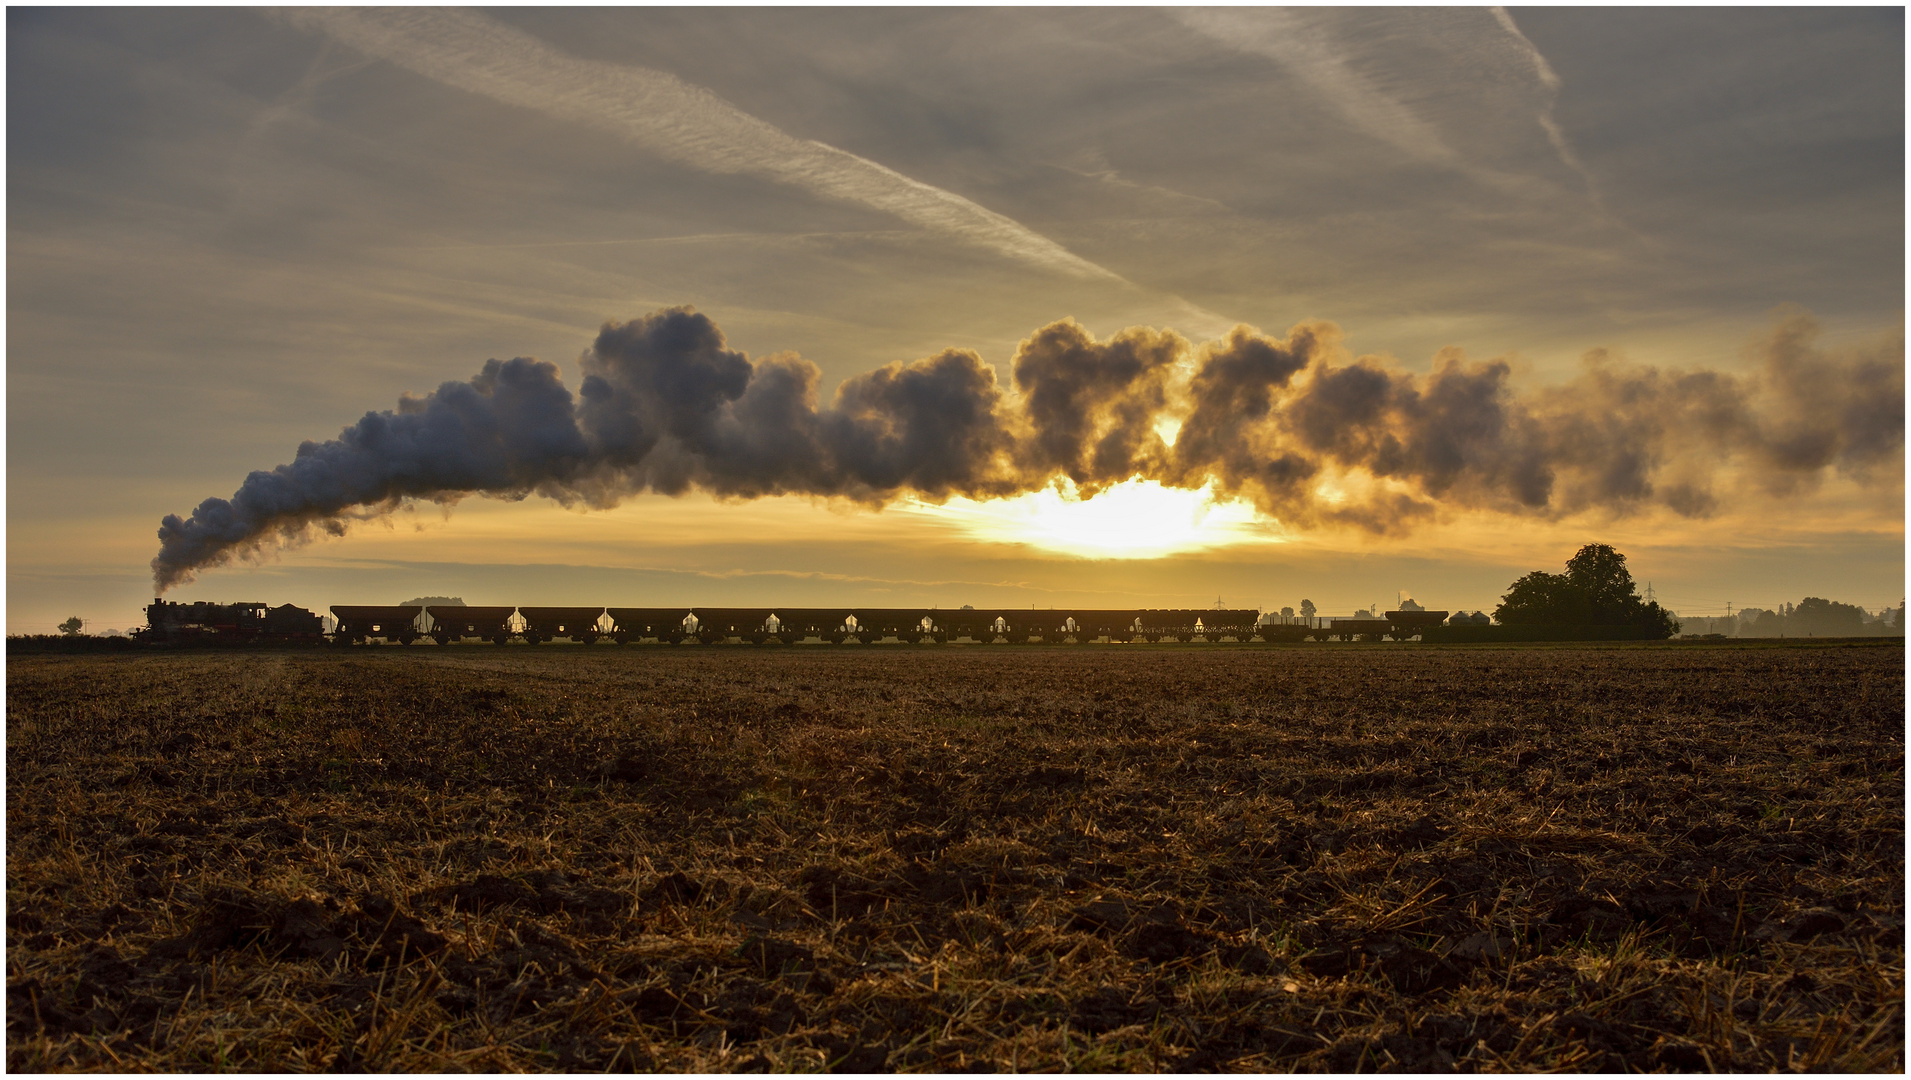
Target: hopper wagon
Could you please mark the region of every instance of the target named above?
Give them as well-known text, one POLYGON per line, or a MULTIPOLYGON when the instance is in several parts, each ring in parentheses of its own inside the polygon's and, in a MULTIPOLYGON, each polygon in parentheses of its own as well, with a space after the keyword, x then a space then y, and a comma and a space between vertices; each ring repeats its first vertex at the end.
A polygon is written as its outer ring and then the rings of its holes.
POLYGON ((680 643, 688 634, 685 625, 691 609, 679 607, 628 608, 611 607, 606 610, 613 623, 612 636, 619 645, 633 641, 654 640, 669 644, 680 643))
POLYGON ((873 644, 891 636, 912 644, 933 636, 932 610, 923 608, 858 608, 845 613, 845 627, 852 625, 849 620, 853 618, 853 632, 863 644, 873 644))
POLYGON ((1142 612, 1138 609, 1072 609, 1053 608, 1031 610, 1015 613, 1020 625, 1013 625, 1014 636, 1011 640, 1038 637, 1045 642, 1086 642, 1105 637, 1112 641, 1128 641, 1134 639, 1142 612))
POLYGON ((844 632, 848 617, 834 608, 778 608, 764 618, 764 625, 768 625, 768 617, 776 616, 776 640, 792 645, 809 638, 820 638, 841 644, 846 636, 844 632))
POLYGON ((1418 636, 1427 629, 1440 626, 1448 619, 1450 612, 1443 610, 1398 610, 1384 613, 1391 627, 1389 634, 1396 641, 1402 641, 1418 636))
POLYGON ((604 606, 589 607, 520 607, 517 612, 526 625, 522 635, 527 643, 533 645, 561 638, 567 638, 587 645, 595 643, 600 635, 599 622, 605 612, 604 606))
POLYGON ((1088 640, 1085 625, 1089 613, 1085 610, 1049 608, 1045 609, 1032 609, 1021 614, 1020 624, 1014 627, 1018 637, 1026 635, 1027 639, 1037 639, 1049 643, 1063 642, 1072 636, 1079 640, 1088 640))
MULTIPOLYGON (((792 643, 813 637, 832 644, 841 644, 848 640, 857 629, 861 629, 850 622, 851 614, 847 608, 793 608, 778 612, 779 626, 785 625, 785 619, 795 637, 783 639, 792 643)), ((874 643, 857 634, 858 643, 874 643)))
POLYGON ((1215 609, 1201 613, 1200 619, 1201 631, 1206 640, 1214 643, 1228 638, 1238 642, 1254 641, 1258 635, 1258 623, 1260 615, 1259 609, 1215 609))
POLYGON ((1038 638, 1044 641, 1058 641, 1072 634, 1086 633, 1075 629, 1092 613, 1070 609, 983 608, 935 613, 936 625, 940 628, 947 621, 947 632, 941 640, 965 638, 982 643, 1005 641, 1011 644, 1022 644, 1038 638))
POLYGON ((1324 637, 1324 632, 1304 623, 1280 622, 1282 623, 1264 623, 1257 626, 1256 631, 1261 640, 1270 642, 1299 643, 1318 636, 1324 637))
POLYGON ((933 617, 939 635, 935 640, 942 641, 966 638, 972 641, 988 643, 995 641, 1000 633, 1013 631, 1009 616, 1019 617, 1023 612, 1012 609, 983 608, 935 612, 933 617))
POLYGON ((1079 643, 1105 637, 1112 642, 1131 642, 1138 632, 1142 613, 1141 609, 1087 609, 1072 613, 1073 625, 1072 634, 1079 643))
POLYGON ((846 639, 847 616, 845 612, 832 608, 814 608, 789 607, 774 609, 777 640, 789 646, 812 637, 839 643, 846 639))
POLYGON ((469 639, 488 640, 500 645, 506 644, 516 634, 510 622, 516 609, 509 606, 430 606, 426 610, 432 621, 430 636, 441 645, 469 639))
POLYGON ((376 638, 408 645, 422 635, 417 624, 423 608, 411 606, 347 605, 334 605, 330 609, 337 622, 333 641, 356 644, 376 638))
POLYGON ((1345 641, 1351 641, 1364 637, 1375 641, 1392 632, 1393 625, 1388 619, 1369 617, 1333 618, 1328 625, 1328 636, 1345 641))
POLYGON ((690 610, 695 620, 695 636, 702 644, 715 644, 737 638, 756 644, 762 644, 770 638, 769 622, 774 612, 770 608, 699 607, 690 610))
POLYGON ((1258 609, 1150 609, 1140 612, 1140 633, 1145 640, 1154 642, 1166 639, 1188 642, 1199 636, 1212 643, 1231 637, 1237 641, 1251 641, 1257 635, 1258 609))

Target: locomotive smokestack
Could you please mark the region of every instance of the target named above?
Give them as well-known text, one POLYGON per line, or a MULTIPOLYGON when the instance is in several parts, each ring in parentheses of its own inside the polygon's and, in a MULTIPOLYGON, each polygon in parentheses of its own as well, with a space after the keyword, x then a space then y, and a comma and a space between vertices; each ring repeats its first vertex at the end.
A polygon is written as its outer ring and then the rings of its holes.
POLYGON ((1348 357, 1333 323, 1304 322, 1279 339, 1244 326, 1198 348, 1171 331, 1132 327, 1100 342, 1071 319, 1044 326, 1022 342, 1011 364, 1013 394, 976 352, 956 349, 849 378, 822 404, 817 366, 791 354, 755 360, 729 347, 714 321, 686 307, 604 326, 585 355, 576 396, 553 364, 529 358, 487 362, 475 376, 362 418, 331 441, 301 443, 291 463, 250 474, 230 499, 207 498, 188 517, 166 516, 152 567, 159 592, 239 555, 346 531, 349 523, 418 499, 448 503, 474 493, 607 507, 639 492, 841 496, 876 506, 905 495, 986 499, 1035 491, 1066 477, 1086 493, 1136 477, 1194 490, 1211 482, 1291 526, 1349 526, 1383 534, 1446 506, 1552 517, 1593 508, 1621 513, 1658 505, 1698 516, 1742 487, 1777 496, 1813 485, 1832 469, 1865 480, 1902 483, 1903 335, 1838 355, 1812 347, 1817 326, 1802 311, 1784 315, 1759 349, 1760 369, 1749 375, 1627 366, 1595 352, 1571 384, 1516 394, 1506 361, 1477 362, 1445 349, 1429 375, 1415 375, 1377 357, 1348 357), (1363 496, 1322 496, 1320 481, 1332 472, 1360 472, 1383 481, 1363 496), (1180 427, 1172 447, 1155 432, 1159 425, 1180 427))

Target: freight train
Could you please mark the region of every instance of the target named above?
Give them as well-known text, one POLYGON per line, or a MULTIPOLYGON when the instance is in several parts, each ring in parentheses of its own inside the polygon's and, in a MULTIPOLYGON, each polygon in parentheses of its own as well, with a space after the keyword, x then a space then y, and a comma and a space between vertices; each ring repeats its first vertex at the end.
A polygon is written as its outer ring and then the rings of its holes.
POLYGON ((156 599, 141 637, 155 642, 207 638, 240 642, 303 641, 343 644, 437 642, 542 643, 563 640, 589 645, 605 640, 616 642, 794 644, 805 641, 870 644, 891 640, 907 643, 966 641, 979 643, 1220 641, 1403 640, 1446 621, 1447 611, 1392 610, 1384 616, 1275 622, 1255 609, 922 608, 826 607, 488 607, 445 605, 333 605, 334 630, 326 635, 318 615, 290 605, 268 610, 263 604, 170 604, 156 599))

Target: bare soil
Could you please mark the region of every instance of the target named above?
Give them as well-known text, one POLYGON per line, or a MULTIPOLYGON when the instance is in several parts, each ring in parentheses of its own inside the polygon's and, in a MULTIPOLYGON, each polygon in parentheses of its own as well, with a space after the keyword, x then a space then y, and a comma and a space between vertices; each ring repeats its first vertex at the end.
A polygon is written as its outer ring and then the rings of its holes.
POLYGON ((467 647, 9 658, 7 677, 7 1065, 13 1070, 1478 1070, 1903 1070, 1905 656, 1901 645, 1686 645, 1623 646, 467 647))

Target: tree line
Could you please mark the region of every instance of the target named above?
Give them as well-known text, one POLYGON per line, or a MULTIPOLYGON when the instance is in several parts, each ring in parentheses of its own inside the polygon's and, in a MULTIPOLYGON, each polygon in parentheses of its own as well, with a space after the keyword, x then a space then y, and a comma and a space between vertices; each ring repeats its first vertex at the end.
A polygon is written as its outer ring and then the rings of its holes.
POLYGON ((1798 604, 1783 603, 1776 609, 1746 608, 1737 615, 1737 635, 1751 637, 1798 637, 1899 636, 1905 634, 1905 606, 1903 602, 1895 609, 1885 609, 1882 619, 1873 620, 1865 609, 1859 606, 1807 596, 1798 604))
MULTIPOLYGON (((1607 626, 1636 628, 1662 638, 1681 632, 1676 615, 1639 597, 1624 556, 1608 545, 1593 544, 1582 547, 1566 564, 1564 573, 1532 572, 1514 582, 1493 613, 1496 623, 1517 626, 1607 626)), ((1787 603, 1774 610, 1747 608, 1736 617, 1737 637, 1831 637, 1903 635, 1905 625, 1905 605, 1886 611, 1883 620, 1872 620, 1863 607, 1809 596, 1796 605, 1787 603)))

